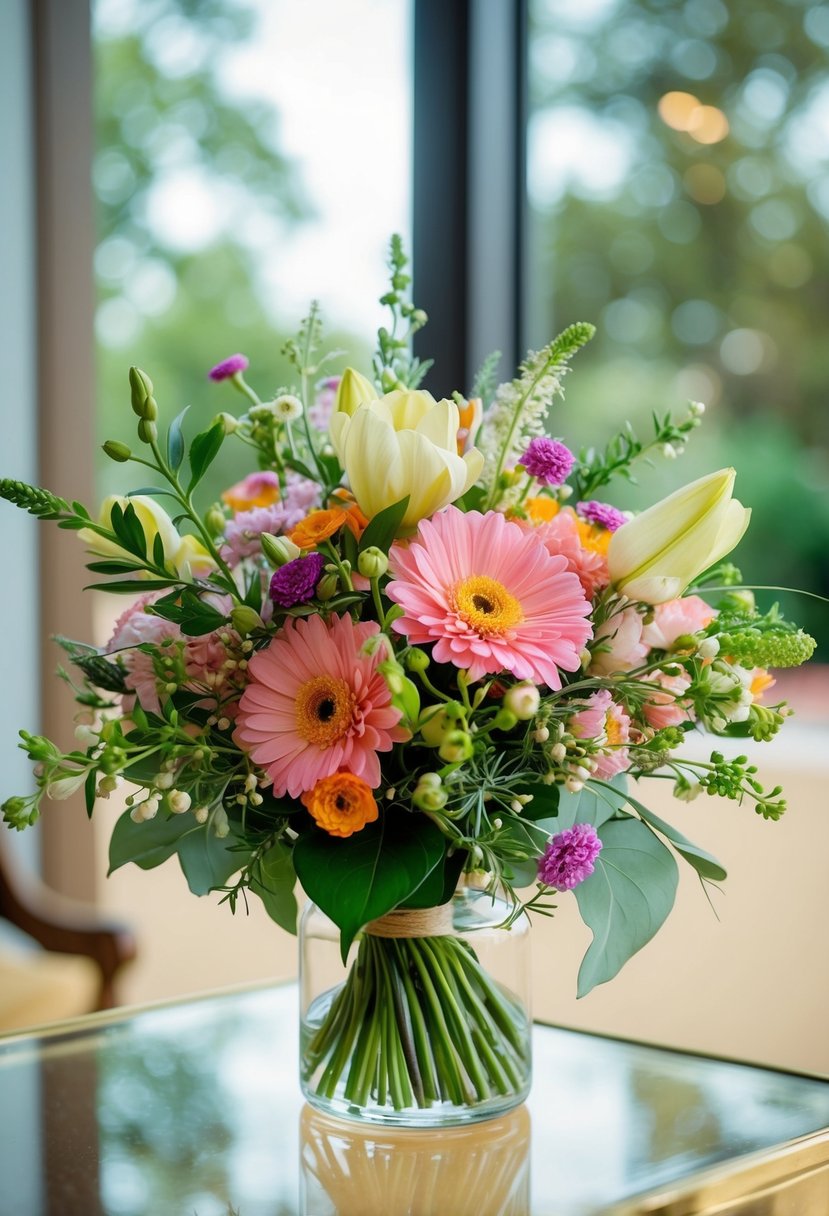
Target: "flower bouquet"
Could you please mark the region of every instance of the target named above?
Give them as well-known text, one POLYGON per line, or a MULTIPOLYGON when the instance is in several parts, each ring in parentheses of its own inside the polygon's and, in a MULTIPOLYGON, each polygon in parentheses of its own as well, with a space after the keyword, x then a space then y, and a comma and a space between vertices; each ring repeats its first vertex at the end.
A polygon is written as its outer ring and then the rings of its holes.
POLYGON ((764 790, 747 758, 684 759, 680 746, 690 730, 769 741, 788 715, 784 704, 766 704, 771 668, 804 662, 815 643, 772 608, 762 613, 726 558, 748 525, 749 513, 733 496, 734 470, 714 471, 634 516, 605 487, 660 451, 676 455, 702 420, 697 403, 679 421, 657 416, 647 443, 628 428, 604 450, 573 450, 545 433, 571 359, 594 331, 577 323, 525 361, 514 381, 493 388, 497 356, 488 360, 468 394, 437 400, 417 387, 428 367, 410 355, 410 337, 427 319, 408 299, 405 255, 397 238, 391 245, 390 327, 381 329, 371 379, 352 369, 331 377, 316 306, 286 349, 297 383, 262 401, 245 378, 247 359, 232 355, 209 374, 243 396, 242 414, 222 413, 186 442, 182 412, 161 435, 152 382, 135 367, 128 376, 140 447, 108 441, 109 458, 150 470, 151 484, 105 500, 99 514, 18 481, 0 481, 2 498, 79 535, 98 588, 131 597, 105 648, 58 638, 76 671, 76 750, 22 731, 22 745, 35 765, 36 792, 3 803, 7 826, 20 829, 38 819, 42 801, 84 791, 88 811, 123 786, 127 803, 110 840, 111 870, 131 861, 148 870, 176 854, 193 893, 219 892, 231 908, 253 894, 284 929, 297 928, 296 879, 309 898, 301 1055, 302 1084, 311 1103, 334 1111, 405 1123, 480 1118, 517 1104, 530 1087, 529 1016, 521 952, 529 912, 552 913, 551 897, 572 890, 593 938, 578 975, 580 995, 611 978, 655 933, 673 906, 679 857, 707 884, 726 877, 717 860, 646 808, 644 778, 667 778, 681 801, 704 792, 752 802, 763 817, 776 820, 786 807, 780 789, 764 790), (206 508, 197 501, 205 476, 226 443, 245 444, 253 471, 206 508))

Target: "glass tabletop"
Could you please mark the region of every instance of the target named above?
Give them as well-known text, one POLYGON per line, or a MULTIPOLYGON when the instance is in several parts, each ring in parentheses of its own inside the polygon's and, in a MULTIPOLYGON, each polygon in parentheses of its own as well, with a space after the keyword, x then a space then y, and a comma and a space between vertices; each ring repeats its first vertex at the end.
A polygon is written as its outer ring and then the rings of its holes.
POLYGON ((398 1132, 331 1120, 303 1105, 297 1082, 297 991, 292 984, 91 1019, 37 1037, 0 1039, 0 1216, 231 1216, 403 1216, 598 1216, 634 1197, 829 1128, 829 1082, 538 1025, 534 1033, 534 1085, 529 1103, 506 1117, 458 1130, 398 1132))

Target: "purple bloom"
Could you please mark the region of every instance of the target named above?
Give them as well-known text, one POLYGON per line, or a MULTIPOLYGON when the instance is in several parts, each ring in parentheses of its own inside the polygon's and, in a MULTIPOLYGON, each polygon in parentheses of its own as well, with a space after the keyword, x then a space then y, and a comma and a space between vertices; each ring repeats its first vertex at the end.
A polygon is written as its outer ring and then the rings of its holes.
POLYGON ((270 597, 275 605, 285 608, 308 602, 314 596, 317 584, 322 576, 325 564, 325 557, 316 551, 305 556, 301 556, 285 564, 273 574, 270 585, 270 597))
POLYGON ((209 371, 208 375, 211 380, 218 382, 229 378, 245 370, 249 366, 249 361, 245 355, 238 353, 227 358, 216 365, 209 371))
POLYGON ((579 502, 576 509, 579 515, 584 519, 593 524, 614 532, 628 521, 625 514, 611 505, 592 500, 585 502, 579 502))
POLYGON ((520 462, 531 476, 544 485, 561 485, 569 475, 575 462, 574 454, 560 441, 543 436, 533 438, 520 462))
POLYGON ((556 834, 549 843, 538 865, 539 880, 546 885, 561 890, 571 890, 582 882, 593 873, 595 860, 602 848, 602 843, 592 825, 583 822, 556 834))

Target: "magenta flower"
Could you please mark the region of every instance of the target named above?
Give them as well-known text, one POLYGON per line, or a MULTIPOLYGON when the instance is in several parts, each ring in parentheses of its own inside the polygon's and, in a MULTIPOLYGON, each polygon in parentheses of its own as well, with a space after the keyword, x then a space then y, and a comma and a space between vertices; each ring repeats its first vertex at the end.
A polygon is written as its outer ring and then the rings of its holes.
POLYGON ((544 485, 561 485, 569 475, 575 462, 574 454, 560 441, 543 436, 533 438, 520 462, 531 476, 544 485))
POLYGON ((549 843, 538 865, 539 880, 547 886, 562 890, 571 890, 593 874, 596 859, 603 845, 593 825, 582 823, 556 834, 549 843))
POLYGON ((288 562, 273 574, 270 584, 270 597, 275 605, 285 608, 289 608, 299 604, 306 603, 314 597, 317 584, 322 576, 326 560, 320 553, 314 552, 288 562))
POLYGON ((245 370, 249 366, 249 361, 246 356, 239 353, 230 356, 216 365, 209 371, 208 375, 211 380, 218 382, 225 380, 245 370))
POLYGON ((611 505, 592 500, 578 503, 576 508, 579 515, 588 522, 614 532, 628 521, 625 514, 611 505))

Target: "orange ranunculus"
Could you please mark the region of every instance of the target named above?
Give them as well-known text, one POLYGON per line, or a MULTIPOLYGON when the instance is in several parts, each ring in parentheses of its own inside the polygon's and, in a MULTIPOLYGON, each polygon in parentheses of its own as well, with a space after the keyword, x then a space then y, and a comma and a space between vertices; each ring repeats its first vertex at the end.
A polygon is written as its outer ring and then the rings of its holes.
POLYGON ((580 542, 585 549, 603 556, 607 555, 609 545, 613 534, 610 530, 594 525, 587 521, 578 518, 576 522, 580 542))
POLYGON ((529 519, 536 524, 550 521, 559 513, 560 505, 556 500, 545 495, 528 498, 524 505, 529 519))
POLYGON ((298 524, 289 535, 289 539, 301 549, 311 549, 316 547, 320 542, 329 538, 344 525, 348 522, 348 512, 343 508, 336 507, 327 509, 318 509, 311 512, 298 524))
POLYGON ((378 818, 378 807, 370 786, 365 780, 348 772, 339 772, 319 780, 312 789, 301 794, 300 800, 320 827, 331 835, 341 837, 348 837, 378 818))
POLYGON ((342 504, 342 508, 347 514, 345 524, 359 542, 365 529, 370 521, 360 508, 350 491, 343 487, 333 490, 331 497, 342 504))
POLYGON ((263 471, 250 474, 221 494, 222 501, 235 512, 240 512, 273 505, 280 497, 278 476, 273 471, 263 471))
POLYGON ((346 525, 358 541, 359 541, 369 522, 367 518, 360 508, 358 504, 354 503, 353 505, 348 507, 346 513, 346 525))

